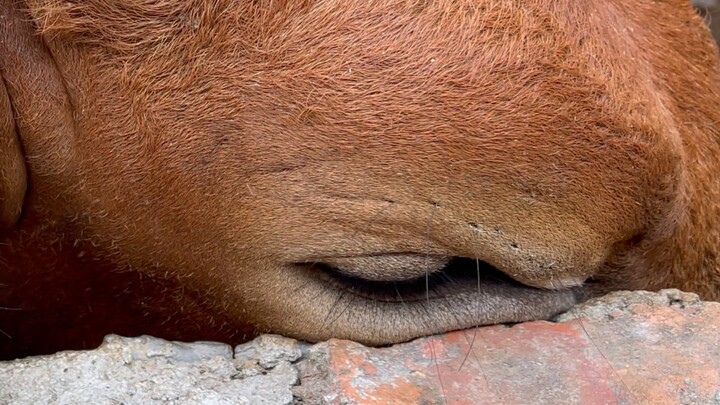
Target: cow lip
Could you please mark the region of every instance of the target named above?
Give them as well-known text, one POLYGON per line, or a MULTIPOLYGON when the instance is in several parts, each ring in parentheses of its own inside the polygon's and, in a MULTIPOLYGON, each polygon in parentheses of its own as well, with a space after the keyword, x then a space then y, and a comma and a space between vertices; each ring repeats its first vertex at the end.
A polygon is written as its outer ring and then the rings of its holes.
POLYGON ((585 296, 583 287, 558 290, 547 290, 524 285, 511 279, 489 265, 474 259, 458 258, 441 271, 407 281, 374 281, 348 277, 323 263, 293 262, 286 275, 278 275, 277 285, 292 289, 288 299, 281 301, 282 315, 277 317, 275 323, 268 323, 262 327, 313 341, 320 341, 332 338, 349 339, 368 345, 382 345, 401 342, 427 335, 491 324, 546 320, 568 310, 585 296))
POLYGON ((480 288, 511 286, 531 290, 541 290, 538 288, 525 285, 511 278, 498 269, 491 265, 476 259, 455 257, 443 269, 410 279, 401 280, 379 281, 345 274, 339 269, 325 263, 314 263, 309 267, 316 277, 333 287, 359 297, 375 301, 405 303, 446 299, 458 294, 471 293, 480 288))

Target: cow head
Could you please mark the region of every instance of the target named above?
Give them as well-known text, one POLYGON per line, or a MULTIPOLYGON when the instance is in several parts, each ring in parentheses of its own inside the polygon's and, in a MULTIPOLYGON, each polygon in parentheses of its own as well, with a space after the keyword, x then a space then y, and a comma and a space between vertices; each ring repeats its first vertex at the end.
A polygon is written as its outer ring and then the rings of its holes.
POLYGON ((620 288, 655 288, 681 279, 676 264, 663 262, 669 253, 695 269, 691 223, 718 209, 714 195, 698 190, 714 181, 699 171, 718 158, 716 112, 699 105, 718 96, 687 98, 687 86, 700 83, 717 90, 718 58, 701 21, 688 6, 653 4, 659 17, 650 17, 622 2, 518 2, 261 2, 32 2, 27 15, 6 5, 2 69, 10 97, 0 94, 4 148, 0 157, 3 225, 15 222, 25 183, 16 133, 20 135, 33 189, 27 215, 53 225, 72 244, 91 247, 91 257, 150 276, 171 276, 215 310, 262 329, 309 339, 340 337, 378 344, 479 324, 546 318, 569 307, 588 292, 620 288))

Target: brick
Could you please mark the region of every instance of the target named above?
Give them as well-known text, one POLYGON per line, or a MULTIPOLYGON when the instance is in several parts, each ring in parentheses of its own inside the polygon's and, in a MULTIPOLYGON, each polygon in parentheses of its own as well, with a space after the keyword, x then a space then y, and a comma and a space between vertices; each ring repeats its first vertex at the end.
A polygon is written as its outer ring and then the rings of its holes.
MULTIPOLYGON (((324 379, 324 402, 339 404, 646 404, 720 404, 720 304, 671 298, 678 292, 669 291, 660 299, 647 299, 658 295, 639 295, 633 302, 617 298, 629 293, 616 293, 604 301, 592 302, 576 310, 577 316, 565 316, 562 323, 533 322, 516 325, 484 327, 421 339, 387 348, 369 348, 353 342, 334 340, 323 343, 328 366, 322 374, 324 379)), ((302 383, 312 385, 312 377, 306 377, 302 383)))

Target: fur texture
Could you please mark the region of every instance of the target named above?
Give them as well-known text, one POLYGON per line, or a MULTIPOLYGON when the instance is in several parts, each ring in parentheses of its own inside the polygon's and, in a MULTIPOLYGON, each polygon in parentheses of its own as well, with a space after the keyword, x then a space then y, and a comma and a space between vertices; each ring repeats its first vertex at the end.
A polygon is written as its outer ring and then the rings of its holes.
POLYGON ((1 355, 10 356, 95 345, 104 333, 151 333, 169 338, 242 340, 259 331, 273 331, 311 340, 340 337, 379 345, 477 324, 544 318, 573 304, 579 292, 676 287, 700 293, 706 299, 720 299, 720 179, 720 60, 709 33, 687 1, 463 0, 152 1, 148 0, 6 1, 0 12, 0 142, 0 224, 0 307, 1 355), (338 286, 312 263, 331 263, 347 274, 371 280, 405 280, 439 270, 452 256, 483 260, 532 289, 496 283, 457 285, 418 302, 393 302, 338 286), (19 223, 17 206, 25 192, 25 177, 17 162, 23 150, 29 186, 19 223))

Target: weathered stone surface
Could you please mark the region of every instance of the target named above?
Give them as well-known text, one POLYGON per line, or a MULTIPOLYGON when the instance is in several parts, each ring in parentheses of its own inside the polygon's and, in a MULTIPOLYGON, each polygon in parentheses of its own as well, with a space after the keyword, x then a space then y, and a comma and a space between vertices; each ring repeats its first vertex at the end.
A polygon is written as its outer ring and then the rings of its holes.
POLYGON ((149 337, 129 338, 109 336, 99 349, 86 352, 68 352, 0 364, 0 404, 70 403, 117 404, 193 403, 224 404, 520 404, 691 404, 720 405, 720 303, 701 302, 696 295, 667 289, 658 294, 645 292, 618 292, 588 302, 557 318, 558 322, 533 322, 509 326, 491 326, 420 339, 386 348, 369 348, 350 341, 332 340, 311 346, 285 337, 266 335, 234 349, 220 343, 173 343, 149 337))
POLYGON ((294 389, 297 396, 308 396, 316 403, 349 404, 560 404, 720 404, 720 304, 700 302, 696 295, 666 289, 659 294, 644 292, 620 292, 586 303, 559 317, 563 323, 533 322, 511 326, 495 326, 456 332, 380 349, 368 348, 352 342, 333 340, 318 345, 314 348, 325 360, 325 368, 314 366, 308 374, 301 365, 301 386, 294 389), (301 387, 309 383, 315 390, 301 387))
POLYGON ((310 345, 290 338, 276 335, 262 335, 250 342, 236 347, 235 350, 235 358, 241 361, 247 361, 254 362, 265 369, 274 367, 281 362, 293 362, 299 359, 302 355, 302 348, 310 345))
POLYGON ((231 347, 220 343, 202 342, 189 344, 169 342, 149 337, 129 338, 108 336, 102 346, 96 350, 83 352, 64 352, 53 355, 0 363, 0 404, 178 404, 197 403, 220 404, 289 404, 294 399, 289 388, 297 382, 297 370, 286 361, 276 362, 274 368, 260 370, 254 375, 244 375, 238 371, 231 347))

